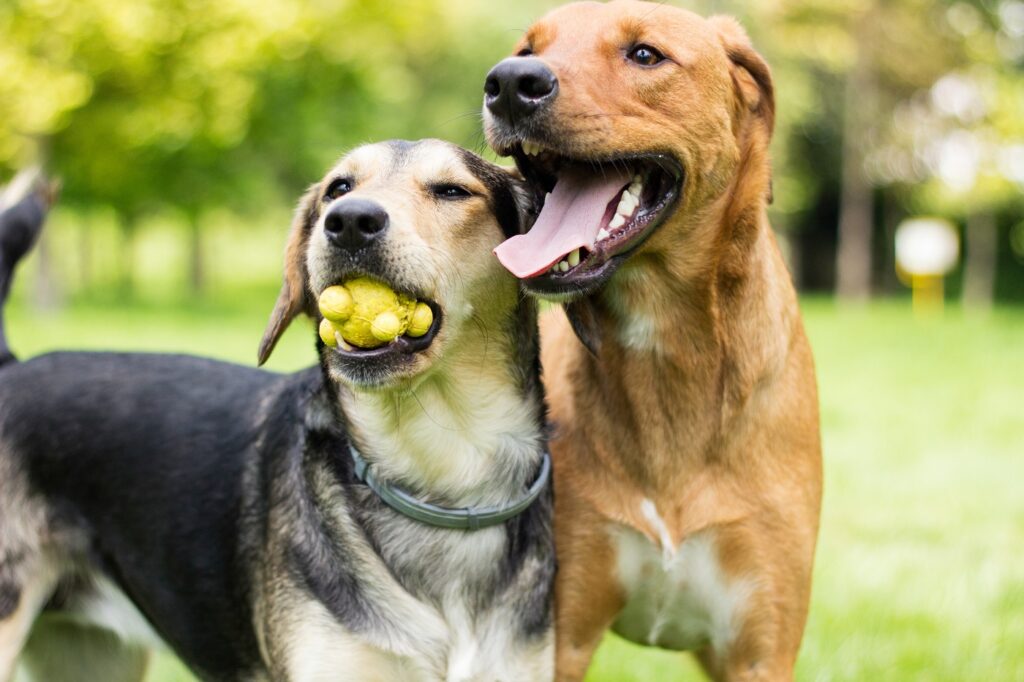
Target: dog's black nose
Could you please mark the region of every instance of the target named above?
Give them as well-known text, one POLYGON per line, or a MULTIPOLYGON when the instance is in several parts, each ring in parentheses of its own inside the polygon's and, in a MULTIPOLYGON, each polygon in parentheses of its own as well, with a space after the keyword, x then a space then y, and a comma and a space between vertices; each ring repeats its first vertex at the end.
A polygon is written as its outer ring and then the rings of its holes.
POLYGON ((351 198, 337 203, 331 208, 325 218, 324 227, 327 238, 335 246, 349 250, 358 250, 368 245, 388 228, 389 220, 388 214, 378 203, 364 199, 351 198))
POLYGON ((558 80, 554 73, 539 59, 534 57, 513 57, 504 60, 495 66, 487 76, 485 83, 485 104, 492 114, 509 122, 514 122, 527 118, 539 109, 555 99, 558 89, 558 80))

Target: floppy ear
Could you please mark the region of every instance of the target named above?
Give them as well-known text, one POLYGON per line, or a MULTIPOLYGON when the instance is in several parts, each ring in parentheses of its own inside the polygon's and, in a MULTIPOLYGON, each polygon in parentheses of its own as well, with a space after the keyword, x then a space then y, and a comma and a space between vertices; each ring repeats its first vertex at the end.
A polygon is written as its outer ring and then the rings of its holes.
POLYGON ((260 344, 258 354, 258 364, 262 366, 266 362, 279 339, 294 318, 304 312, 310 315, 314 314, 314 301, 307 288, 308 276, 305 258, 310 232, 316 219, 319 194, 319 185, 314 185, 302 197, 295 212, 285 252, 285 265, 283 285, 260 344))
MULTIPOLYGON (((731 64, 732 79, 738 96, 738 105, 750 113, 761 123, 764 135, 763 144, 766 150, 773 134, 775 119, 775 94, 770 68, 764 59, 755 51, 747 34, 737 20, 729 16, 719 15, 709 19, 718 32, 731 64)), ((770 170, 767 179, 767 201, 770 205, 773 201, 773 185, 770 170)))
POLYGON ((773 132, 775 119, 775 101, 774 88, 770 68, 764 59, 755 51, 747 34, 737 20, 728 16, 719 15, 708 19, 716 28, 732 65, 732 77, 741 102, 751 112, 762 120, 769 140, 773 132))
POLYGON ((503 188, 495 193, 494 202, 495 215, 507 239, 527 232, 535 220, 539 212, 539 199, 516 167, 502 169, 508 175, 508 179, 503 188))

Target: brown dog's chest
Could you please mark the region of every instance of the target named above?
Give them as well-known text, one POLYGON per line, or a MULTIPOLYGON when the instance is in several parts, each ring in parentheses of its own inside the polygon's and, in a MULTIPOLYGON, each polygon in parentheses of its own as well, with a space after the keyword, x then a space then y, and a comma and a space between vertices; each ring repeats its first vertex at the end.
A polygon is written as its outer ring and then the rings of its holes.
POLYGON ((735 637, 747 602, 753 590, 751 581, 729 575, 722 567, 714 530, 705 530, 675 541, 652 500, 644 499, 641 503, 641 511, 650 529, 646 533, 629 526, 616 524, 608 529, 616 555, 617 579, 626 603, 612 626, 618 634, 634 642, 677 650, 694 650, 710 645, 717 650, 728 645, 735 637))

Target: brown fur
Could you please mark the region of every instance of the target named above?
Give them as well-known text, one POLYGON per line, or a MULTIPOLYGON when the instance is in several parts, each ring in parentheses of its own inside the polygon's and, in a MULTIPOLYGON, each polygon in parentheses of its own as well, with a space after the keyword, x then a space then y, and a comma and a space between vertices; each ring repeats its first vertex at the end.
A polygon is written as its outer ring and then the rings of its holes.
POLYGON ((581 3, 560 8, 532 26, 515 52, 529 47, 559 78, 559 94, 546 121, 545 140, 558 140, 560 155, 606 158, 644 151, 670 151, 687 169, 683 195, 673 214, 592 299, 602 339, 598 358, 585 351, 562 315, 549 315, 542 323, 543 360, 555 433, 556 533, 560 568, 557 593, 558 678, 581 680, 604 630, 612 624, 625 602, 616 571, 613 529, 629 526, 658 543, 659 535, 639 510, 642 499, 653 501, 676 546, 698 533, 713 534, 720 567, 727 576, 751 580, 756 587, 745 606, 733 642, 723 650, 705 649, 698 654, 712 678, 726 680, 791 680, 806 618, 821 497, 820 441, 814 367, 792 284, 766 217, 771 184, 768 150, 776 103, 769 69, 735 21, 721 16, 707 19, 670 6, 620 0, 609 4, 581 3), (624 60, 624 51, 638 43, 652 44, 673 61, 662 68, 642 70, 624 60), (640 318, 654 330, 647 344, 629 342, 630 323, 640 318))

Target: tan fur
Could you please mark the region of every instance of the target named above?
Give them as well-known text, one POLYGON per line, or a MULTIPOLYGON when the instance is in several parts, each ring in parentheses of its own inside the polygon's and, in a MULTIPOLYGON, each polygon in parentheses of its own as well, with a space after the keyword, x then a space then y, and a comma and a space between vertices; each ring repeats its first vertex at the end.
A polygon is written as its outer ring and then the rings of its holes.
POLYGON ((683 163, 687 174, 681 201, 663 226, 624 264, 594 300, 603 333, 597 359, 584 349, 561 314, 550 314, 542 323, 543 362, 555 432, 556 532, 560 569, 557 594, 558 679, 581 680, 604 630, 616 620, 625 599, 617 576, 613 531, 630 527, 671 550, 699 532, 713 540, 724 576, 754 585, 730 644, 717 651, 708 646, 698 654, 712 678, 726 680, 791 680, 806 617, 821 495, 820 443, 814 370, 794 291, 766 216, 770 187, 769 146, 775 111, 770 72, 734 19, 705 18, 665 5, 617 0, 608 4, 580 3, 560 8, 532 26, 515 52, 527 47, 554 71, 560 84, 546 139, 559 140, 558 154, 604 158, 646 151, 669 151, 683 163), (624 51, 638 43, 651 44, 675 62, 663 68, 639 69, 624 60, 624 51), (647 499, 665 523, 663 535, 641 511, 647 499))

